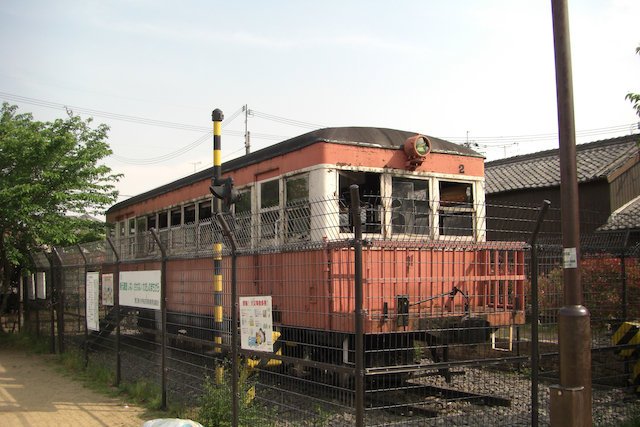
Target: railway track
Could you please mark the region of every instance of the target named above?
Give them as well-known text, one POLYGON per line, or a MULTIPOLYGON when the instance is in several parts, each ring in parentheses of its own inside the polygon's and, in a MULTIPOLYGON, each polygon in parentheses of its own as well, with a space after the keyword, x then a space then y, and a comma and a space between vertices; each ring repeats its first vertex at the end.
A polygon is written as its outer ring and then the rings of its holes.
POLYGON ((511 399, 498 396, 494 394, 484 394, 471 392, 455 388, 421 384, 408 381, 393 389, 383 389, 367 392, 365 401, 368 410, 383 410, 396 415, 409 416, 417 416, 433 418, 443 415, 450 403, 457 402, 465 402, 470 404, 486 406, 498 406, 507 407, 511 406, 511 399))

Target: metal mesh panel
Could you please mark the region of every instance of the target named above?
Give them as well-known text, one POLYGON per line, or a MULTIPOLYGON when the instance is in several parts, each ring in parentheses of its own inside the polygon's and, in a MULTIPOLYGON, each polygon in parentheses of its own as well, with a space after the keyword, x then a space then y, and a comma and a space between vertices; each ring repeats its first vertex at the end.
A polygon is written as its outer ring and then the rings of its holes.
MULTIPOLYGON (((558 210, 550 210, 537 242, 539 266, 532 272, 530 240, 539 209, 428 200, 415 187, 390 200, 376 195, 361 195, 361 210, 350 216, 351 201, 345 196, 316 201, 298 200, 280 208, 266 208, 252 214, 223 214, 232 238, 222 231, 217 219, 157 231, 166 259, 150 231, 114 240, 115 254, 105 242, 59 249, 64 295, 64 339, 78 347, 87 346, 90 363, 114 363, 120 356, 122 381, 144 380, 162 386, 164 364, 169 399, 193 404, 203 392, 205 377, 230 379, 232 334, 240 336, 243 318, 234 326, 233 277, 238 297, 270 296, 272 305, 273 352, 263 353, 242 342, 238 367, 244 380, 238 398, 262 409, 264 419, 277 425, 354 425, 358 410, 355 279, 362 272, 364 415, 365 425, 531 425, 532 383, 539 384, 537 412, 542 425, 548 423, 548 386, 558 381, 557 311, 563 305, 562 254, 558 210), (100 271, 102 288, 105 275, 111 274, 116 287, 118 271, 162 270, 166 284, 166 330, 161 311, 122 306, 119 310, 100 301, 100 332, 84 334, 85 308, 85 271, 100 271), (532 318, 531 278, 538 275, 539 318, 532 318), (214 271, 214 243, 223 243, 221 271, 214 271), (363 249, 360 257, 354 237, 354 225, 363 227, 363 249), (540 371, 532 372, 530 352, 536 345, 540 354, 540 371), (222 275, 222 294, 217 296, 214 277, 222 275), (531 341, 534 324, 538 330, 538 342, 531 341), (220 307, 223 322, 214 321, 220 307)), ((621 356, 622 347, 611 340, 620 323, 640 317, 639 248, 627 248, 625 232, 605 230, 581 236, 584 300, 591 313, 594 423, 610 423, 612 411, 620 420, 633 414, 638 406, 628 379, 635 359, 621 356)), ((33 259, 48 269, 48 259, 38 252, 33 259)), ((52 317, 48 311, 41 313, 46 321, 52 317)))

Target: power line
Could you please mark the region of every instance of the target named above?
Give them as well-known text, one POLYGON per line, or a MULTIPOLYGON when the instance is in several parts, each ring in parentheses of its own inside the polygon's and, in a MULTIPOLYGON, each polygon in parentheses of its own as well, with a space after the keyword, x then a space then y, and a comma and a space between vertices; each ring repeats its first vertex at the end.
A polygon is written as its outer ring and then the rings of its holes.
MULTIPOLYGON (((523 135, 474 137, 471 141, 487 145, 491 145, 495 144, 499 145, 507 143, 535 142, 553 140, 557 140, 559 134, 555 133, 546 133, 542 134, 523 135)), ((576 137, 589 137, 624 132, 628 132, 638 125, 635 122, 630 124, 620 125, 586 130, 576 131, 576 137)), ((452 137, 442 137, 442 139, 457 143, 463 143, 467 141, 469 137, 452 137)))
MULTIPOLYGON (((9 100, 42 107, 63 110, 70 110, 99 117, 139 124, 191 131, 204 132, 198 139, 172 152, 159 156, 148 158, 131 158, 114 154, 112 157, 119 162, 135 165, 147 165, 165 162, 191 151, 206 141, 211 136, 212 131, 206 127, 133 116, 74 106, 12 94, 0 91, 0 97, 9 100)), ((479 136, 473 138, 472 142, 486 148, 497 147, 503 147, 520 143, 550 141, 557 140, 557 133, 542 133, 538 134, 502 136, 479 136)), ((319 129, 327 126, 265 113, 253 109, 248 112, 255 117, 285 125, 309 129, 319 129)), ((585 138, 630 131, 640 125, 636 123, 585 130, 576 132, 577 137, 585 138)), ((258 139, 281 141, 291 137, 287 136, 251 132, 251 137, 258 139)), ((469 141, 467 135, 463 137, 450 136, 441 138, 456 143, 463 144, 469 141)), ((223 129, 243 112, 242 107, 228 117, 223 123, 223 129)), ((244 137, 243 131, 224 130, 222 135, 244 137)), ((240 150, 229 154, 234 154, 240 150)))
MULTIPOLYGON (((191 125, 128 115, 63 104, 4 92, 0 92, 0 96, 7 100, 53 109, 65 111, 69 109, 73 111, 98 117, 106 118, 138 124, 183 130, 205 132, 198 139, 172 152, 160 156, 148 158, 134 158, 113 154, 112 157, 119 162, 134 165, 150 165, 165 162, 184 154, 196 148, 206 141, 211 136, 212 132, 209 127, 191 125)), ((275 135, 263 133, 255 133, 251 135, 257 139, 263 139, 276 141, 280 141, 288 138, 287 136, 275 135)), ((223 121, 223 129, 243 112, 241 107, 223 121)), ((223 135, 240 137, 244 135, 242 131, 224 130, 223 135)))
POLYGON ((322 125, 296 120, 278 116, 265 113, 258 111, 252 109, 250 112, 256 117, 262 118, 268 120, 287 125, 305 128, 316 129, 326 127, 322 125))
POLYGON ((5 99, 9 100, 42 107, 66 111, 68 109, 72 111, 88 114, 93 116, 129 122, 139 124, 177 129, 182 130, 202 132, 210 129, 206 127, 186 124, 146 118, 102 111, 88 108, 68 105, 32 98, 11 94, 4 92, 0 92, 0 96, 5 99))
MULTIPOLYGON (((212 132, 211 130, 205 133, 193 142, 174 151, 160 156, 149 158, 130 158, 113 154, 113 158, 118 161, 123 163, 135 165, 150 165, 165 162, 186 153, 199 146, 206 141, 210 139, 212 132)), ((239 109, 231 115, 228 120, 225 120, 222 125, 223 128, 239 115, 242 109, 239 109)))

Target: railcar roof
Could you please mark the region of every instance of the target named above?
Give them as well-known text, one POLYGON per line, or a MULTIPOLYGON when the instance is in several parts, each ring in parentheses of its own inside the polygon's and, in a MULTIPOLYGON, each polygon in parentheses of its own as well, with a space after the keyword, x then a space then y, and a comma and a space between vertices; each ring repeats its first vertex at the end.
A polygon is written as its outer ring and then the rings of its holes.
MULTIPOLYGON (((321 142, 398 149, 402 147, 406 139, 419 133, 385 128, 365 127, 333 127, 315 130, 292 138, 246 155, 228 161, 222 164, 222 174, 226 173, 297 150, 316 143, 321 142)), ((194 183, 199 182, 212 176, 213 168, 211 167, 196 173, 132 197, 116 204, 106 211, 109 213, 194 183)), ((434 137, 426 135, 432 142, 432 152, 473 157, 483 157, 482 155, 464 146, 434 137)), ((224 139, 222 145, 224 150, 224 139)))

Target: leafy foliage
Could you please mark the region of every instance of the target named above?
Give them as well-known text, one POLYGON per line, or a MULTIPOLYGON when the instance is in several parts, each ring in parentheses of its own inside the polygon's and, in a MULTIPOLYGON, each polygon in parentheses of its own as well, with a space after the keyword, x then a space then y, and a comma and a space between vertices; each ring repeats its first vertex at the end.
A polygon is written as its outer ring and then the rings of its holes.
MULTIPOLYGON (((220 384, 216 384, 207 376, 204 383, 204 391, 199 402, 200 405, 196 419, 205 427, 224 427, 232 425, 232 390, 231 385, 226 379, 220 384)), ((271 425, 268 419, 270 414, 268 410, 260 405, 255 400, 255 385, 249 378, 250 372, 247 368, 240 371, 239 386, 238 388, 240 397, 239 399, 238 424, 241 426, 267 426, 271 425)))
POLYGON ((19 114, 16 107, 3 102, 0 112, 0 256, 3 286, 6 290, 11 268, 25 261, 31 248, 43 245, 67 245, 99 239, 104 232, 104 224, 89 217, 103 212, 105 208, 115 202, 117 193, 113 184, 118 180, 119 175, 112 174, 110 168, 98 163, 112 152, 106 142, 108 127, 102 124, 92 129, 91 119, 84 121, 69 111, 67 119, 57 119, 52 122, 35 121, 30 113, 19 114))
MULTIPOLYGON (((640 116, 640 93, 635 93, 630 92, 624 97, 632 103, 637 115, 640 116)), ((636 49, 636 53, 640 55, 640 47, 639 45, 636 49)))
MULTIPOLYGON (((622 318, 623 310, 622 268, 620 258, 608 256, 586 258, 581 261, 581 282, 583 287, 584 305, 589 309, 592 319, 605 321, 622 318)), ((563 288, 562 284, 563 274, 562 268, 558 267, 539 279, 540 298, 539 300, 541 312, 554 313, 563 305, 563 288)), ((640 266, 638 258, 626 258, 625 263, 627 310, 627 319, 640 319, 640 266)))

